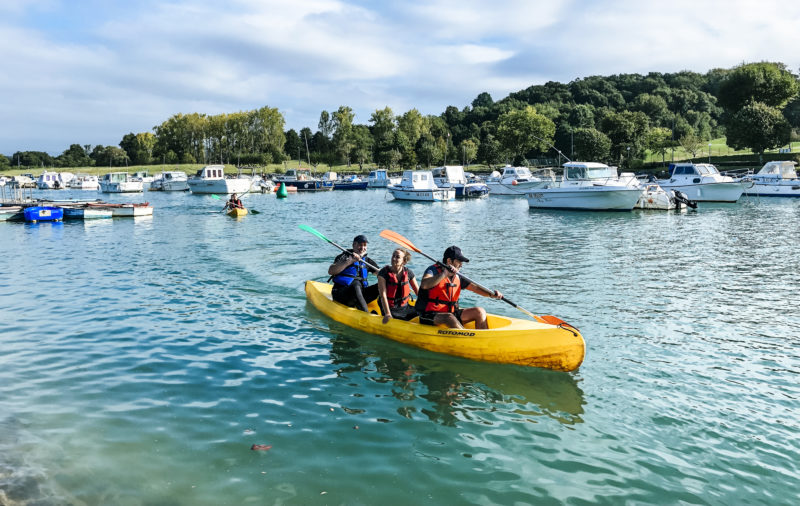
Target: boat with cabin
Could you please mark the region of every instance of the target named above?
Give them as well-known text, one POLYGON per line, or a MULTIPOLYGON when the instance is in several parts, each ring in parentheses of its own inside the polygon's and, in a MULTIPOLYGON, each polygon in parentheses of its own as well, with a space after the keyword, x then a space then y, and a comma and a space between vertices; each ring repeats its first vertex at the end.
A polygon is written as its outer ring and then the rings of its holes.
POLYGON ((311 173, 310 169, 300 168, 291 168, 286 170, 284 174, 273 177, 273 181, 278 185, 283 182, 286 187, 294 187, 299 191, 332 191, 335 183, 331 180, 324 180, 314 177, 311 173))
POLYGON ((160 174, 156 175, 150 184, 149 191, 189 191, 188 181, 188 177, 186 173, 182 171, 162 171, 160 174))
POLYGON ((753 181, 738 181, 731 177, 721 175, 714 165, 706 163, 697 163, 686 162, 670 164, 669 168, 670 178, 655 181, 666 190, 679 190, 690 200, 698 202, 727 202, 732 203, 737 201, 746 189, 753 185, 753 181))
POLYGON ((370 188, 386 188, 392 184, 399 184, 401 179, 397 177, 389 177, 387 169, 377 169, 369 172, 367 180, 367 186, 370 188))
POLYGON ((143 191, 143 185, 141 181, 134 181, 127 172, 112 172, 104 175, 103 176, 100 181, 100 191, 107 193, 134 193, 143 191))
POLYGON ((45 170, 36 180, 36 187, 39 189, 66 189, 69 183, 75 176, 69 172, 49 172, 45 170))
POLYGON ((149 189, 151 185, 155 178, 155 177, 149 175, 148 171, 137 171, 132 174, 130 178, 134 181, 138 181, 142 182, 143 189, 149 189))
POLYGON ((463 166, 443 166, 432 169, 432 174, 436 185, 440 188, 454 188, 456 192, 455 194, 457 198, 474 198, 487 196, 490 190, 487 184, 475 181, 473 182, 469 181, 464 171, 463 166))
POLYGON ((99 190, 100 186, 98 176, 84 173, 78 173, 68 184, 69 189, 82 190, 99 190))
POLYGON ((192 193, 199 194, 228 194, 235 193, 239 194, 247 192, 251 188, 252 182, 252 178, 240 176, 230 177, 225 176, 223 165, 208 165, 198 170, 196 174, 187 179, 187 184, 192 193))
POLYGON ((596 162, 568 162, 564 164, 564 172, 562 180, 546 184, 527 193, 529 208, 546 208, 588 210, 616 210, 629 211, 634 208, 642 194, 642 188, 632 173, 621 178, 617 173, 617 168, 596 162))
POLYGON ((339 177, 335 171, 327 174, 331 174, 334 187, 334 190, 365 190, 368 186, 368 181, 361 179, 359 176, 355 174, 339 177))
POLYGON ((526 167, 515 167, 508 165, 502 169, 502 172, 495 171, 486 179, 486 183, 489 189, 490 195, 519 196, 523 196, 529 191, 547 184, 551 184, 555 182, 555 178, 551 168, 541 172, 541 176, 536 176, 526 167))
POLYGON ((387 187, 388 192, 396 199, 401 200, 424 201, 447 201, 455 199, 455 188, 439 188, 435 183, 431 171, 416 171, 410 170, 404 172, 399 184, 394 184, 387 187))
POLYGON ((767 163, 755 174, 746 176, 740 180, 748 183, 752 182, 753 186, 744 190, 745 195, 752 196, 777 197, 800 197, 800 178, 797 173, 795 166, 798 164, 794 161, 772 161, 767 163))

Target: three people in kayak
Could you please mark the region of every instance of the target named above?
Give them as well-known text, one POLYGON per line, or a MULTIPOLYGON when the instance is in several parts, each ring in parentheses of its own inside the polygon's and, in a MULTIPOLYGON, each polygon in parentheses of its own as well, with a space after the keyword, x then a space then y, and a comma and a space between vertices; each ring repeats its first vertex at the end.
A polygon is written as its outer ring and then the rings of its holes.
POLYGON ((377 264, 367 256, 368 241, 365 235, 361 234, 355 237, 352 244, 352 248, 338 255, 328 269, 328 273, 333 281, 332 296, 333 300, 342 304, 369 312, 368 304, 378 298, 378 284, 369 285, 367 279, 370 270, 379 271, 377 264))
POLYGON ((462 329, 464 324, 475 322, 475 329, 488 329, 486 311, 481 307, 459 308, 458 301, 462 289, 467 289, 482 296, 501 299, 502 295, 499 291, 489 292, 472 284, 461 276, 458 272, 464 263, 469 262, 468 258, 464 256, 460 248, 456 246, 450 246, 444 252, 442 262, 431 265, 425 270, 421 283, 417 301, 415 305, 420 317, 420 323, 431 325, 445 325, 451 328, 462 329))
POLYGON ((419 291, 419 286, 414 274, 406 265, 410 260, 412 254, 403 248, 398 248, 393 251, 390 264, 383 267, 377 274, 378 278, 379 303, 382 311, 384 324, 394 318, 407 321, 413 319, 417 314, 413 306, 409 305, 411 289, 416 295, 419 291))

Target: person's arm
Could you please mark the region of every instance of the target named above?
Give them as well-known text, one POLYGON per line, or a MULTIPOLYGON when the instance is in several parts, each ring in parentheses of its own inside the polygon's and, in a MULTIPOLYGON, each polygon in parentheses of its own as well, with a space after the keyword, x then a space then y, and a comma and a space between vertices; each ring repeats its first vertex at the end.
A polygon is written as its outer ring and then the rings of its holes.
MULTIPOLYGON (((485 290, 479 287, 475 283, 470 283, 464 288, 473 292, 479 295, 490 298, 501 299, 503 295, 498 291, 493 292, 485 290)), ((462 277, 462 288, 464 282, 462 277)))
POLYGON ((409 283, 414 293, 418 295, 420 287, 416 279, 416 277, 412 277, 409 279, 409 283))
POLYGON ((358 254, 354 253, 348 252, 348 254, 343 254, 339 256, 335 259, 334 263, 330 265, 328 270, 328 274, 332 276, 337 275, 347 267, 362 258, 358 254))
POLYGON ((388 321, 392 319, 391 311, 388 302, 386 291, 386 281, 384 277, 379 275, 378 280, 379 302, 382 308, 384 316, 383 317, 383 324, 388 323, 388 321))

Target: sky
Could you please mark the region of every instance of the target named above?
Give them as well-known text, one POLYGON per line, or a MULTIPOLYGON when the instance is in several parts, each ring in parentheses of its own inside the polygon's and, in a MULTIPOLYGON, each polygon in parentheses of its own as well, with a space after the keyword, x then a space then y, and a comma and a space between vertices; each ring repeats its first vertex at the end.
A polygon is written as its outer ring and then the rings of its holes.
POLYGON ((72 144, 117 145, 125 134, 147 132, 177 113, 222 114, 274 106, 284 115, 287 129, 317 128, 321 112, 348 106, 355 112, 355 123, 368 124, 372 112, 389 106, 397 116, 415 108, 425 115, 439 115, 450 105, 463 109, 484 91, 498 101, 510 93, 550 81, 566 83, 593 75, 690 71, 700 72, 758 61, 783 62, 795 74, 800 68, 800 2, 781 0, 668 1, 614 0, 405 0, 0 0, 0 153, 9 156, 17 151, 44 151, 57 156, 72 144))

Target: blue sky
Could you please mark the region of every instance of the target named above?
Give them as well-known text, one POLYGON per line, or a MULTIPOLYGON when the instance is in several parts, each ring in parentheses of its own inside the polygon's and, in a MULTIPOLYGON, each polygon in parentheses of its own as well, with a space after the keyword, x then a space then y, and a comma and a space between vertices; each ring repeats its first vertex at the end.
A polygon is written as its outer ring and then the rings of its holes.
POLYGON ((149 131, 175 113, 227 113, 269 106, 281 110, 288 128, 317 127, 320 112, 346 105, 355 110, 357 123, 367 124, 372 111, 389 106, 397 115, 415 107, 424 114, 440 114, 450 104, 461 109, 486 90, 497 101, 512 92, 549 81, 567 82, 586 76, 690 70, 702 73, 717 67, 730 68, 743 62, 780 61, 797 74, 800 62, 800 2, 736 0, 726 1, 557 0, 539 1, 411 0, 401 2, 357 0, 158 0, 0 0, 0 154, 36 149, 58 155, 73 143, 117 145, 125 134, 149 131))

